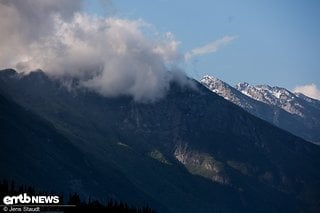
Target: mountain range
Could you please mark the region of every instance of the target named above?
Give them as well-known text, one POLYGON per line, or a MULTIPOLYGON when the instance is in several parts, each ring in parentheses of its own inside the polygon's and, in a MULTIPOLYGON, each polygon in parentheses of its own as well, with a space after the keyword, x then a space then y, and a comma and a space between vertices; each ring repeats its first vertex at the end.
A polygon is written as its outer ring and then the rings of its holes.
MULTIPOLYGON (((25 75, 10 69, 0 71, 0 131, 1 135, 0 164, 0 177, 35 186, 45 190, 56 190, 63 193, 77 192, 86 198, 122 200, 139 206, 149 205, 161 212, 320 212, 320 147, 277 127, 272 124, 254 116, 242 108, 212 92, 195 80, 189 79, 190 85, 182 85, 173 81, 165 97, 155 102, 141 103, 128 96, 106 97, 79 86, 76 79, 72 79, 69 88, 61 79, 53 78, 40 70, 25 75)), ((290 113, 282 109, 279 113, 286 117, 290 113)), ((254 101, 267 109, 269 105, 254 101)), ((241 99, 243 105, 247 103, 241 99)))
POLYGON ((320 101, 315 99, 310 98, 300 93, 293 93, 284 88, 278 87, 272 87, 268 85, 260 85, 254 86, 247 83, 246 82, 240 83, 233 87, 213 76, 206 75, 199 81, 205 86, 215 93, 219 95, 244 109, 250 113, 279 127, 307 140, 316 144, 320 144, 320 101))

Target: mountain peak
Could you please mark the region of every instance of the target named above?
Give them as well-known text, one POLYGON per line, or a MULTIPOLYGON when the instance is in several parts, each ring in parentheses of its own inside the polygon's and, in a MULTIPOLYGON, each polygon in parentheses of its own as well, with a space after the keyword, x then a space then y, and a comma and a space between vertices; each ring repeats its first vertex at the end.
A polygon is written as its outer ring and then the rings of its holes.
POLYGON ((286 89, 281 87, 264 84, 255 86, 245 82, 239 83, 233 87, 222 81, 212 76, 207 75, 202 78, 201 83, 210 90, 239 106, 252 114, 291 132, 310 141, 318 143, 320 139, 320 134, 316 133, 320 126, 318 119, 320 111, 320 101, 309 98, 301 94, 293 93, 286 89))
POLYGON ((231 97, 228 95, 232 93, 230 92, 231 86, 219 79, 214 76, 205 75, 200 81, 200 83, 201 83, 205 86, 210 90, 214 92, 228 100, 233 97, 231 97))
POLYGON ((206 75, 199 81, 202 82, 211 82, 224 83, 224 82, 217 78, 218 77, 207 75, 206 75))
POLYGON ((10 76, 17 74, 17 72, 13 69, 3 69, 5 70, 0 70, 2 75, 7 76, 7 77, 10 76))
POLYGON ((234 87, 239 90, 243 90, 249 87, 250 85, 250 84, 246 82, 243 82, 239 83, 234 87))
POLYGON ((267 84, 254 86, 247 84, 249 83, 239 83, 234 87, 242 93, 258 101, 260 101, 269 105, 275 106, 279 107, 292 114, 297 114, 295 115, 303 116, 302 108, 301 104, 300 104, 296 101, 297 97, 295 94, 284 88, 275 86, 265 85, 267 84))

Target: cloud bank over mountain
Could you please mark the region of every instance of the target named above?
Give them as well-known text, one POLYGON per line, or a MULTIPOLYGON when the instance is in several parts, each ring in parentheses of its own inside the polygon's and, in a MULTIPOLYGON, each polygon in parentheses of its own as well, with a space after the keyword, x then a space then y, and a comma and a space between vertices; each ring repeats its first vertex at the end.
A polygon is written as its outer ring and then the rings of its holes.
MULTIPOLYGON (((44 0, 20 0, 14 1, 0 0, 0 42, 2 49, 0 56, 0 68, 6 68, 11 67, 27 73, 33 70, 40 69, 54 77, 74 77, 80 80, 80 85, 96 91, 106 96, 129 95, 138 101, 152 101, 162 97, 168 88, 170 81, 181 71, 176 71, 175 64, 183 57, 177 52, 178 43, 170 32, 160 35, 155 31, 153 27, 141 20, 132 20, 115 17, 100 17, 87 14, 81 11, 82 1, 44 0)), ((178 74, 181 81, 186 81, 186 78, 178 74)))
POLYGON ((295 87, 293 91, 299 93, 301 93, 309 97, 320 100, 320 91, 315 84, 311 83, 313 84, 309 84, 295 87))

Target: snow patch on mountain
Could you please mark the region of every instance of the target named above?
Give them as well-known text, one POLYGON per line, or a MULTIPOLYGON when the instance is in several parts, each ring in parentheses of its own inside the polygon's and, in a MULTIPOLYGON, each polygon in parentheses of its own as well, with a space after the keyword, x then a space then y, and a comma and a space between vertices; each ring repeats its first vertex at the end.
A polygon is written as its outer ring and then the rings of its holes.
POLYGON ((240 106, 241 107, 248 109, 252 109, 254 107, 248 102, 244 101, 238 97, 239 96, 235 94, 233 90, 235 90, 234 88, 217 78, 213 76, 206 75, 199 81, 210 90, 221 96, 225 99, 234 103, 240 106))
POLYGON ((300 104, 298 98, 295 94, 284 88, 278 87, 276 86, 272 87, 268 85, 260 85, 254 86, 245 82, 243 83, 239 83, 234 87, 242 93, 258 101, 260 101, 266 103, 266 104, 276 106, 281 108, 289 113, 298 115, 302 117, 304 116, 303 111, 304 107, 300 104))

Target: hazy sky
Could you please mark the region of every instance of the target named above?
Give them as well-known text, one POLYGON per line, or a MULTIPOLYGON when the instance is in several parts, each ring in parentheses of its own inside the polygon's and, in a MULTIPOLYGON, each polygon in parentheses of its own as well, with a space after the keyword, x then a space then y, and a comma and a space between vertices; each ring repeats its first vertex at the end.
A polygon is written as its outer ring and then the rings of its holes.
POLYGON ((241 81, 246 81, 252 84, 266 84, 282 86, 291 89, 297 86, 314 83, 319 89, 320 83, 320 1, 314 0, 263 0, 259 1, 251 0, 199 0, 195 1, 171 0, 137 0, 133 1, 121 0, 115 0, 112 4, 116 15, 131 19, 140 18, 151 24, 160 32, 170 31, 180 43, 178 50, 184 54, 200 47, 200 54, 194 54, 183 66, 189 75, 197 79, 206 74, 211 74, 233 85, 241 81), (215 45, 223 40, 226 36, 234 38, 224 43, 215 49, 215 45), (207 48, 206 44, 213 45, 213 49, 207 48), (204 52, 212 52, 207 54, 204 52))

